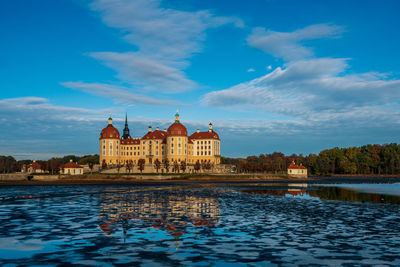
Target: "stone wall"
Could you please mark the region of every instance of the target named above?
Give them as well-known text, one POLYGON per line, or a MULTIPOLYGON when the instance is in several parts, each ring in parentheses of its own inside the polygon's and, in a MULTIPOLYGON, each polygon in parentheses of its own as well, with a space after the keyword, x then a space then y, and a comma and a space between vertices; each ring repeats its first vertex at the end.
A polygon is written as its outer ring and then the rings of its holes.
POLYGON ((0 174, 0 181, 12 181, 23 180, 27 180, 28 174, 26 173, 13 173, 9 174, 0 174))

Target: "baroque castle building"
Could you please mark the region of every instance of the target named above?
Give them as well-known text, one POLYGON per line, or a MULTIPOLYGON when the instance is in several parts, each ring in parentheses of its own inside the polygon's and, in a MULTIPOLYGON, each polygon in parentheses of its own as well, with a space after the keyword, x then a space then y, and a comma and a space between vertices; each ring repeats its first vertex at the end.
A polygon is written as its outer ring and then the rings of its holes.
POLYGON ((108 125, 100 132, 100 163, 126 165, 131 159, 134 164, 138 163, 139 159, 144 159, 146 164, 153 164, 157 159, 162 163, 166 158, 171 163, 176 162, 180 163, 183 161, 190 165, 192 165, 199 161, 199 163, 209 163, 213 165, 220 165, 220 140, 219 136, 213 129, 212 123, 210 123, 208 131, 202 132, 198 130, 188 137, 187 128, 180 122, 178 112, 175 115, 175 121, 171 124, 167 130, 160 130, 158 127, 153 131, 151 126, 148 127, 148 133, 140 138, 131 138, 126 115, 122 138, 117 129, 113 126, 111 116, 108 120, 108 125))

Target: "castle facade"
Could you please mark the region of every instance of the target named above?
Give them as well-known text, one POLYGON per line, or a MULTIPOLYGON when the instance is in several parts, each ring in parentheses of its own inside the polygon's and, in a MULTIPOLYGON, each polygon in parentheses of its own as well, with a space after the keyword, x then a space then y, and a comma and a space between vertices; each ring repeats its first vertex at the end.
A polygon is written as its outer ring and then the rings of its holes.
POLYGON ((220 164, 220 140, 219 136, 213 129, 212 123, 210 123, 208 131, 203 131, 198 130, 189 136, 186 127, 180 122, 178 113, 176 113, 174 122, 170 125, 168 129, 161 130, 157 127, 154 132, 151 126, 148 127, 148 133, 140 138, 132 138, 128 127, 127 116, 125 120, 125 126, 122 137, 118 130, 113 126, 111 116, 108 120, 108 125, 100 132, 100 164, 115 165, 124 165, 131 161, 136 165, 140 159, 145 159, 145 164, 154 164, 157 160, 161 163, 167 159, 171 164, 175 162, 180 163, 184 162, 189 165, 194 165, 197 161, 200 163, 208 163, 212 165, 216 165, 220 164))

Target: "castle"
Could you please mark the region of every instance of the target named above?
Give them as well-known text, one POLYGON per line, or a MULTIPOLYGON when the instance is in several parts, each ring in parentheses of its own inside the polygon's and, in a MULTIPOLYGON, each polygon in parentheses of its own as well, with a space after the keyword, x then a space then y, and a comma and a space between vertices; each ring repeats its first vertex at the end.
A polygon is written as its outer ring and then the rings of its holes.
POLYGON ((174 122, 166 129, 160 131, 158 127, 153 131, 151 126, 148 127, 148 133, 141 138, 131 138, 126 115, 122 138, 117 129, 113 126, 111 116, 108 120, 108 125, 100 132, 100 164, 115 165, 124 165, 131 161, 136 165, 140 159, 145 160, 145 164, 154 164, 157 160, 161 163, 167 159, 171 163, 176 163, 180 164, 184 162, 189 165, 194 165, 197 161, 201 164, 206 163, 214 166, 220 164, 220 141, 219 136, 213 129, 212 123, 210 123, 208 131, 202 132, 198 130, 189 136, 186 127, 180 122, 178 113, 176 113, 174 122))

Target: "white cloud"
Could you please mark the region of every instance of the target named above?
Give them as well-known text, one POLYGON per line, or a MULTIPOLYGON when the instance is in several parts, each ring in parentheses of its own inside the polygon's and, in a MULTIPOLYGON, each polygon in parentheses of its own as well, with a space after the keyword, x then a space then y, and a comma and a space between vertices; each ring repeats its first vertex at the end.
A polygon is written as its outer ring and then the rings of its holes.
POLYGON ((272 68, 272 66, 270 64, 268 67, 267 65, 267 70, 271 70, 272 68))
POLYGON ((255 69, 251 68, 250 68, 246 71, 249 72, 255 72, 255 69))
POLYGON ((144 90, 160 90, 167 93, 174 93, 189 90, 196 87, 196 83, 188 79, 182 70, 189 65, 187 60, 195 54, 202 51, 202 44, 206 36, 206 30, 228 24, 232 24, 238 27, 243 27, 243 22, 237 18, 216 16, 207 10, 192 12, 182 11, 174 9, 161 7, 159 0, 95 0, 90 5, 91 9, 99 13, 104 23, 109 26, 121 30, 125 40, 139 48, 136 52, 123 53, 111 52, 91 53, 90 55, 119 72, 118 77, 139 86, 144 90))
POLYGON ((202 101, 206 106, 223 107, 242 106, 259 109, 269 112, 287 115, 303 120, 320 121, 328 122, 332 120, 339 121, 344 119, 357 121, 357 117, 368 121, 372 117, 390 120, 394 114, 398 115, 399 111, 391 107, 399 104, 400 94, 400 80, 391 80, 385 79, 378 75, 370 73, 347 75, 343 74, 348 66, 347 59, 318 58, 287 63, 283 68, 278 68, 266 75, 248 82, 242 83, 225 90, 211 92, 205 95, 202 101))
POLYGON ((313 52, 311 48, 306 47, 301 44, 302 41, 323 38, 336 38, 343 32, 343 28, 335 25, 325 24, 315 24, 293 32, 276 32, 259 27, 254 29, 247 39, 248 44, 265 52, 279 58, 282 58, 287 61, 302 59, 313 56, 313 52))
POLYGON ((157 105, 177 105, 181 106, 185 104, 176 101, 170 100, 161 100, 141 95, 139 95, 128 92, 129 88, 107 84, 95 83, 71 82, 63 82, 62 85, 68 88, 80 90, 93 95, 96 95, 114 99, 118 103, 124 103, 130 105, 144 104, 157 105))
POLYGON ((175 93, 189 90, 195 87, 196 83, 186 78, 184 72, 178 67, 172 65, 171 62, 164 62, 164 59, 156 60, 148 56, 144 56, 139 53, 130 52, 126 53, 106 52, 98 52, 96 53, 90 53, 91 56, 99 60, 109 67, 116 70, 119 78, 130 83, 144 91, 160 91, 164 93, 175 93))

